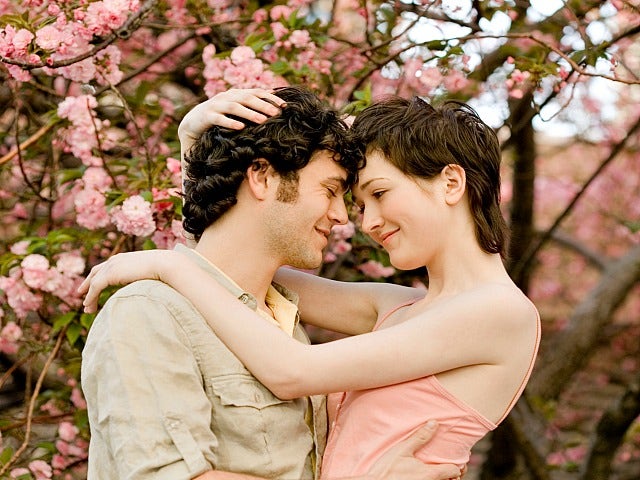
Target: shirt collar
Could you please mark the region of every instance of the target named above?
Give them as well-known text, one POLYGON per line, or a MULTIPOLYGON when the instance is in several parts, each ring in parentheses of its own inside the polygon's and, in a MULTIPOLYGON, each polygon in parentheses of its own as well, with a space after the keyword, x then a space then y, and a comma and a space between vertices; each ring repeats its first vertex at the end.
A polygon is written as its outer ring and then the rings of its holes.
MULTIPOLYGON (((295 293, 276 283, 272 283, 269 287, 265 299, 267 304, 272 310, 275 317, 275 323, 284 331, 291 336, 295 327, 299 321, 298 308, 297 310, 298 297, 295 293)), ((209 274, 219 283, 243 303, 258 313, 269 321, 274 322, 274 319, 257 308, 257 299, 250 293, 245 291, 234 281, 205 257, 195 250, 186 246, 181 244, 177 244, 174 249, 188 257, 209 274)))

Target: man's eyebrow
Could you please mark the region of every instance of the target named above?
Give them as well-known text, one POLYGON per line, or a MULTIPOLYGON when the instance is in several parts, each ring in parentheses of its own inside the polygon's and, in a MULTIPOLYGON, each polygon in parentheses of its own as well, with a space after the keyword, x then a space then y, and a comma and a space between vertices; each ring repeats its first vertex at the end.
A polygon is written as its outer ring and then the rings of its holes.
POLYGON ((333 177, 329 177, 324 181, 334 181, 338 183, 341 187, 345 193, 348 189, 348 185, 346 179, 340 176, 331 176, 333 177))

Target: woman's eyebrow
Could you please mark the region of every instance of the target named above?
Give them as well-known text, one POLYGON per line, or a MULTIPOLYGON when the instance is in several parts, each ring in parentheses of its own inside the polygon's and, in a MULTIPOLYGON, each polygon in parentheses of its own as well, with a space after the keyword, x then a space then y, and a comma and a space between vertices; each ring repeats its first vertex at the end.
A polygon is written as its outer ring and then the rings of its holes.
POLYGON ((372 182, 377 179, 375 178, 371 178, 373 179, 370 179, 364 183, 359 185, 359 188, 363 190, 364 189, 372 182))

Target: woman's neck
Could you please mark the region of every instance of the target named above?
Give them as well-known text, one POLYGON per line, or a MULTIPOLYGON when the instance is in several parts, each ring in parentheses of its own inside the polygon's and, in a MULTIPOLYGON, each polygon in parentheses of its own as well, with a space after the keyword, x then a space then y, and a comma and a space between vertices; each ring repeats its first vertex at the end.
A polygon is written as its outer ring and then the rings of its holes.
POLYGON ((431 301, 439 297, 450 296, 473 289, 481 285, 489 283, 512 283, 499 254, 492 254, 482 251, 479 247, 475 249, 465 249, 447 257, 438 259, 426 266, 429 278, 429 288, 425 301, 431 301))

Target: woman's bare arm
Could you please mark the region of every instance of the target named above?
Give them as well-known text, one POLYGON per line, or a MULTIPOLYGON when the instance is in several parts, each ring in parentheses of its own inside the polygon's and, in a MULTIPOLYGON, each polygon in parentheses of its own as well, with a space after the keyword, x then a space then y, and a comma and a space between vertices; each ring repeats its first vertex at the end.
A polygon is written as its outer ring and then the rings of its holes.
POLYGON ((328 279, 289 268, 283 267, 277 271, 274 281, 299 294, 299 308, 302 320, 306 323, 329 330, 352 335, 370 332, 381 314, 400 304, 424 297, 425 292, 417 289, 392 284, 368 282, 342 282, 328 279))
POLYGON ((470 365, 499 365, 506 361, 505 352, 513 352, 513 345, 534 327, 535 310, 528 304, 514 300, 513 289, 498 285, 437 304, 393 327, 320 345, 305 345, 298 342, 245 306, 193 262, 178 252, 157 250, 119 254, 94 269, 81 289, 85 290, 91 285, 85 301, 89 310, 94 310, 98 292, 109 284, 124 283, 140 278, 140 271, 160 272, 155 277, 169 284, 192 302, 224 342, 257 378, 275 394, 284 399, 329 392, 367 389, 405 381, 470 365))
POLYGON ((227 128, 239 130, 245 126, 242 122, 229 117, 228 115, 258 123, 263 123, 270 116, 276 115, 284 101, 269 91, 259 88, 254 89, 232 89, 220 93, 197 105, 185 115, 178 128, 178 135, 181 146, 181 158, 183 162, 185 155, 198 138, 209 128, 215 125, 227 128))

